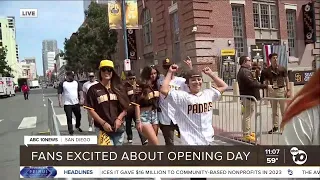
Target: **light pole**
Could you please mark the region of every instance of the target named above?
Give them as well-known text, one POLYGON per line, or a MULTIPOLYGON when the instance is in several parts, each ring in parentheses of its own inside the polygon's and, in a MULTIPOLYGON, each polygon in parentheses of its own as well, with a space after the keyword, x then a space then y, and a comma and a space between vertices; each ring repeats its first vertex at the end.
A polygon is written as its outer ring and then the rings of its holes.
POLYGON ((121 7, 122 13, 121 11, 122 18, 123 28, 122 26, 123 30, 124 42, 125 55, 125 59, 128 59, 128 51, 127 38, 127 34, 126 19, 126 9, 125 0, 120 0, 122 1, 121 3, 121 7))

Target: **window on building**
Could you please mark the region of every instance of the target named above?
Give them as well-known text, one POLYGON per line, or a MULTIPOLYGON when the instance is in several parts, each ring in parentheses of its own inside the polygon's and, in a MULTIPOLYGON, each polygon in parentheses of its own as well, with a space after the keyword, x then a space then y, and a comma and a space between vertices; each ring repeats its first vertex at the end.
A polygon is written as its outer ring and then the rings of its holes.
POLYGON ((233 25, 234 43, 235 49, 237 52, 237 56, 239 57, 243 55, 244 55, 245 51, 246 44, 245 41, 245 36, 244 13, 244 6, 236 5, 232 5, 232 9, 233 25))
POLYGON ((1 41, 0 43, 0 47, 2 47, 3 43, 1 41))
POLYGON ((289 56, 294 56, 296 55, 295 51, 296 37, 296 11, 294 10, 289 9, 287 10, 286 11, 287 25, 288 43, 289 52, 289 56))
MULTIPOLYGON (((270 29, 277 29, 278 27, 278 17, 277 6, 273 3, 259 2, 255 1, 253 4, 253 10, 254 26, 255 28, 270 29)), ((273 1, 275 2, 275 0, 271 0, 268 2, 273 1)))
POLYGON ((149 9, 145 9, 147 10, 144 10, 143 15, 143 31, 144 41, 144 45, 148 45, 152 43, 152 36, 151 19, 151 14, 149 9))
POLYGON ((171 14, 172 33, 173 51, 173 61, 177 63, 181 60, 180 47, 180 42, 179 25, 179 20, 178 13, 177 11, 171 14))

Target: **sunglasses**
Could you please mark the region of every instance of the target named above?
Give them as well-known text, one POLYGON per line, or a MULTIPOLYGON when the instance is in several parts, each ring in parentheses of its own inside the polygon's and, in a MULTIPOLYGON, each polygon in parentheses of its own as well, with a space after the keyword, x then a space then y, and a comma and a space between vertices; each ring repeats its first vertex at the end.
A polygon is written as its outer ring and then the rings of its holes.
POLYGON ((105 71, 111 72, 114 70, 110 67, 102 67, 101 70, 103 72, 107 72, 105 71))
POLYGON ((129 80, 135 80, 137 78, 134 77, 130 77, 129 80))

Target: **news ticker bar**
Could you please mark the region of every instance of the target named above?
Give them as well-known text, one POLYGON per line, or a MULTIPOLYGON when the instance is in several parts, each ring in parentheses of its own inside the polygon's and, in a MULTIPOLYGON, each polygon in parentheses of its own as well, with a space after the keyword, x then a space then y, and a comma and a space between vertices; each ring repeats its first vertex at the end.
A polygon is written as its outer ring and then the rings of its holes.
POLYGON ((193 166, 281 166, 319 166, 320 158, 319 154, 320 147, 316 146, 227 146, 173 146, 171 147, 165 146, 99 146, 95 145, 51 146, 37 145, 39 146, 20 146, 20 166, 135 166, 193 166))
POLYGON ((26 146, 31 145, 79 145, 88 144, 97 145, 97 136, 24 136, 24 143, 26 146))
POLYGON ((76 167, 26 167, 20 166, 20 178, 92 178, 235 178, 233 177, 242 178, 319 178, 320 174, 320 167, 192 167, 194 168, 186 167, 152 167, 148 166, 144 167, 76 167))

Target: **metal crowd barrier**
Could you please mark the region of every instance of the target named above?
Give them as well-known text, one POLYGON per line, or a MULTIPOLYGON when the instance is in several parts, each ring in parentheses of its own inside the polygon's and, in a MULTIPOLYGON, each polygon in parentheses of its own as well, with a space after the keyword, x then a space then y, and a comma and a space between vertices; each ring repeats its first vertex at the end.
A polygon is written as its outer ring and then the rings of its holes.
POLYGON ((48 99, 48 104, 47 102, 48 112, 48 127, 50 134, 51 135, 60 136, 60 132, 58 123, 56 114, 54 109, 52 100, 49 97, 48 99))
POLYGON ((243 126, 243 122, 242 118, 243 108, 242 108, 244 103, 250 103, 247 101, 242 102, 244 98, 250 99, 251 105, 254 112, 251 113, 251 118, 248 123, 250 124, 251 132, 255 132, 258 127, 258 113, 254 113, 258 111, 257 105, 258 103, 255 97, 251 96, 224 95, 223 95, 219 101, 214 102, 213 107, 213 124, 215 131, 215 136, 232 141, 232 142, 237 143, 249 145, 255 145, 257 141, 257 135, 255 141, 249 142, 243 140, 243 132, 242 128, 243 126))
POLYGON ((287 101, 290 99, 288 98, 275 98, 265 97, 260 100, 259 105, 259 110, 261 115, 260 118, 260 132, 261 136, 259 144, 264 145, 281 145, 280 142, 281 142, 282 134, 280 127, 285 110, 287 101), (280 128, 276 131, 271 134, 268 133, 274 126, 275 125, 280 128), (281 109, 281 105, 282 107, 282 112, 281 109), (274 106, 274 111, 273 109, 274 106))
MULTIPOLYGON (((61 136, 58 122, 57 117, 53 106, 53 102, 49 97, 48 99, 48 104, 47 102, 48 112, 48 128, 51 136, 52 135, 57 136, 61 136)), ((65 178, 65 180, 71 180, 74 178, 65 178)))
POLYGON ((274 124, 276 124, 280 127, 282 116, 283 115, 287 98, 263 98, 258 102, 255 97, 252 96, 222 95, 221 99, 213 103, 213 126, 215 130, 215 136, 221 138, 231 141, 235 143, 243 144, 248 145, 280 145, 280 141, 282 137, 282 134, 280 128, 276 131, 271 134, 267 133, 273 128, 274 124), (246 131, 251 133, 254 138, 250 141, 243 138, 244 118, 245 115, 252 118, 247 118, 249 126, 246 131), (278 114, 277 118, 273 118, 272 105, 276 106, 276 103, 278 103, 277 108, 273 111, 277 110, 278 114), (283 108, 283 113, 280 112, 280 103, 283 108), (249 101, 245 99, 250 99, 249 101), (275 119, 275 122, 272 121, 275 119))

